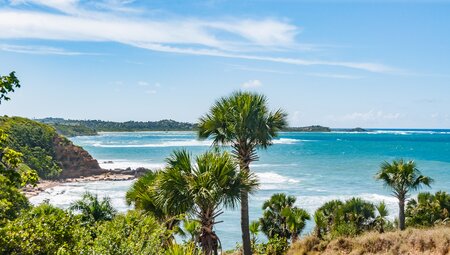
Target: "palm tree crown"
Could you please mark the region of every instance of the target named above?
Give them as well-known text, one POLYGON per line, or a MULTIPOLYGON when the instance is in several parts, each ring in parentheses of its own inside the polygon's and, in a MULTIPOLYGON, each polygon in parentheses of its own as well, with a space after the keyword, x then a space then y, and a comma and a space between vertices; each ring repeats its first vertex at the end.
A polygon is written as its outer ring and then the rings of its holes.
POLYGON ((87 223, 91 223, 99 221, 108 220, 112 220, 117 212, 111 204, 111 201, 109 197, 105 197, 100 201, 97 195, 92 194, 87 191, 83 196, 81 200, 76 201, 69 206, 69 210, 80 211, 82 216, 82 220, 87 223))
POLYGON ((212 137, 215 145, 231 145, 234 153, 237 157, 243 161, 239 163, 249 163, 257 159, 255 152, 257 147, 266 148, 272 144, 272 139, 277 136, 277 132, 287 126, 286 117, 287 115, 281 110, 270 112, 267 105, 267 98, 263 95, 247 92, 235 92, 230 96, 219 99, 206 115, 200 118, 198 129, 198 134, 200 138, 204 138, 212 137))

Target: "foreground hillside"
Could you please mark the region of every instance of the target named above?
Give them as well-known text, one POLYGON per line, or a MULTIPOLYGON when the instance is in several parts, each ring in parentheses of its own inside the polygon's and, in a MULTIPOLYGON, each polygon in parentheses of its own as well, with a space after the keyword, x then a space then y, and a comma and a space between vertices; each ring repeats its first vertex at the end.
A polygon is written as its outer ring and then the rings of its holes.
POLYGON ((58 134, 52 126, 27 119, 19 117, 10 117, 4 116, 0 118, 0 127, 8 136, 8 146, 13 149, 23 154, 22 158, 23 162, 22 167, 28 167, 36 171, 41 178, 46 179, 77 177, 81 175, 90 175, 102 172, 97 161, 86 151, 82 148, 73 144, 70 140, 58 134))
POLYGON ((389 232, 381 234, 375 232, 367 233, 357 237, 351 238, 340 238, 329 241, 321 241, 315 237, 307 237, 296 243, 292 247, 288 252, 288 255, 307 254, 313 255, 314 254, 387 254, 432 254, 441 255, 450 254, 450 227, 441 226, 429 229, 409 229, 402 231, 389 232))

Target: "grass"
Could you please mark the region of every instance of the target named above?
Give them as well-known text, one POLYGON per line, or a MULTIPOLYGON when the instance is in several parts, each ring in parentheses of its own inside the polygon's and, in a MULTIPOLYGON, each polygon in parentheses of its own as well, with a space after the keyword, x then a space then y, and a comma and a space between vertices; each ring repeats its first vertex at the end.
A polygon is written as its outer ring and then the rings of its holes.
POLYGON ((424 254, 443 255, 450 254, 450 226, 441 226, 429 229, 408 229, 404 231, 394 231, 381 234, 374 232, 366 233, 360 236, 352 238, 339 238, 329 241, 323 241, 313 236, 306 237, 294 244, 288 252, 287 255, 299 255, 306 254, 310 255, 321 254, 350 254, 354 255, 371 254, 387 254, 391 255, 402 254, 424 254))

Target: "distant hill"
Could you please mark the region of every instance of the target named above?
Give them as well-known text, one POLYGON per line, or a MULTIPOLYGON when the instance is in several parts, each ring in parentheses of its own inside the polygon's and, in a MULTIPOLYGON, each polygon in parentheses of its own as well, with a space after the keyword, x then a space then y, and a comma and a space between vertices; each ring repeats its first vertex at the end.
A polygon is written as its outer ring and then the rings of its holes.
MULTIPOLYGON (((69 137, 86 135, 95 135, 99 132, 122 132, 145 131, 192 131, 196 129, 197 125, 196 123, 180 122, 172 120, 148 121, 144 122, 140 121, 135 121, 119 122, 96 120, 74 120, 59 118, 46 118, 42 119, 36 119, 36 121, 47 124, 52 125, 59 134, 69 137)), ((289 127, 281 131, 290 132, 335 132, 333 131, 342 132, 366 132, 367 130, 361 128, 345 129, 333 129, 328 127, 317 125, 311 125, 313 126, 299 127, 289 127)))
POLYGON ((94 135, 98 132, 115 132, 138 131, 190 131, 196 129, 196 124, 184 122, 179 122, 172 120, 148 121, 147 122, 135 121, 119 122, 96 120, 68 120, 60 118, 46 118, 42 119, 36 119, 36 121, 54 126, 58 133, 66 136, 89 135, 94 135))

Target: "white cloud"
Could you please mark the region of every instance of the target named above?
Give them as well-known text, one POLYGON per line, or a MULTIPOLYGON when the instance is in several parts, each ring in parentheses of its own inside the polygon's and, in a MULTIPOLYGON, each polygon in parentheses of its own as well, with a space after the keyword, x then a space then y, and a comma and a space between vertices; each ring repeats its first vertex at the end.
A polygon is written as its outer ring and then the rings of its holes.
POLYGON ((262 85, 261 81, 257 80, 250 80, 242 84, 242 87, 245 88, 249 89, 252 88, 257 88, 262 86, 262 85))
POLYGON ((19 53, 31 54, 52 55, 64 55, 68 56, 85 55, 97 55, 99 54, 91 53, 86 53, 73 51, 69 51, 61 48, 49 47, 45 46, 23 45, 22 45, 0 44, 0 50, 5 51, 19 53))
MULTIPOLYGON (((177 17, 161 19, 148 18, 142 15, 122 14, 113 10, 94 8, 87 8, 95 5, 96 1, 62 0, 14 0, 11 7, 0 9, 0 39, 39 39, 48 40, 116 42, 155 51, 195 55, 199 55, 264 61, 307 66, 316 65, 333 66, 357 69, 373 72, 396 72, 393 68, 377 63, 314 60, 253 55, 247 52, 262 51, 270 53, 282 49, 287 50, 296 48, 300 45, 296 40, 296 36, 299 32, 300 28, 285 21, 270 18, 260 19, 248 19, 230 18, 213 20, 177 17), (44 6, 59 11, 59 13, 16 9, 16 5, 25 5, 23 4, 44 6)), ((125 5, 130 1, 108 0, 102 0, 101 5, 119 8, 129 8, 125 5)))

